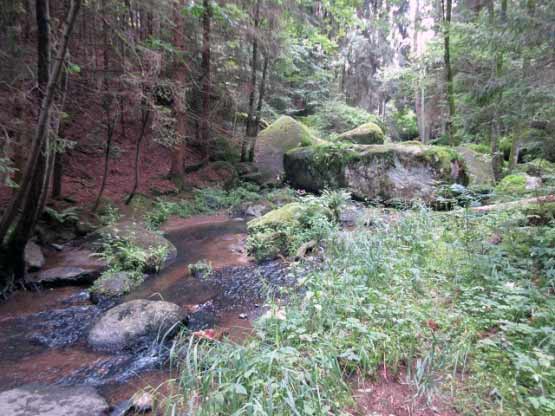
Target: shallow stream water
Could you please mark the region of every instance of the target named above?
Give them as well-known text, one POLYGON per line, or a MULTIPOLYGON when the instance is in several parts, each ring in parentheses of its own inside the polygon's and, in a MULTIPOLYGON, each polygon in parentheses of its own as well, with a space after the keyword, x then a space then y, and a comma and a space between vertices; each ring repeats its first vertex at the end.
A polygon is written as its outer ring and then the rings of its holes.
POLYGON ((131 397, 136 391, 147 386, 157 386, 170 377, 169 370, 164 364, 167 355, 158 344, 140 350, 113 354, 94 351, 86 343, 87 332, 104 311, 118 303, 134 299, 160 299, 176 303, 189 312, 189 329, 214 328, 223 332, 234 342, 248 335, 252 329, 250 322, 262 313, 261 301, 268 287, 278 288, 292 283, 284 265, 278 261, 259 265, 251 264, 245 252, 246 228, 245 221, 224 216, 207 216, 187 219, 170 219, 163 229, 165 235, 178 249, 177 259, 159 274, 148 277, 142 285, 124 298, 114 302, 91 303, 85 287, 65 287, 16 293, 6 302, 0 305, 0 391, 30 383, 64 384, 69 385, 84 384, 96 386, 112 406, 131 397), (208 260, 215 271, 206 279, 190 276, 187 266, 200 260, 208 260))

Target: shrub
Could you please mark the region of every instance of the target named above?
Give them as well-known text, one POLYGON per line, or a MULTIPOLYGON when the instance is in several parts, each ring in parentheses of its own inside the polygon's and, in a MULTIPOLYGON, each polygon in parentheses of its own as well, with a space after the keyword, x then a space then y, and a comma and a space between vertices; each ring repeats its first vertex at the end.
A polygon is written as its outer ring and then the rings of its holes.
POLYGON ((353 107, 338 101, 330 101, 323 104, 314 115, 308 116, 304 120, 307 125, 316 129, 324 136, 329 137, 335 134, 339 134, 353 129, 363 124, 370 122, 376 123, 383 130, 384 126, 378 117, 358 107, 353 107))

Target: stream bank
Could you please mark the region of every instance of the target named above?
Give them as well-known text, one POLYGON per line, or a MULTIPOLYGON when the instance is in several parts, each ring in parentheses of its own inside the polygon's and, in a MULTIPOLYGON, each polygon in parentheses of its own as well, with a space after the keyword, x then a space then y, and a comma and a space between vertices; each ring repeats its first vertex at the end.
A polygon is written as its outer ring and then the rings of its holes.
POLYGON ((246 222, 242 219, 233 219, 223 215, 194 217, 187 219, 171 218, 163 228, 166 238, 177 247, 177 257, 173 263, 161 272, 146 279, 140 287, 120 299, 93 303, 86 288, 82 286, 62 287, 16 293, 6 302, 0 305, 0 331, 3 335, 0 339, 0 392, 32 383, 68 386, 93 386, 112 408, 147 386, 157 386, 172 376, 166 364, 171 341, 156 342, 133 349, 112 353, 95 351, 86 342, 88 331, 107 310, 116 305, 136 299, 163 300, 177 304, 187 313, 189 330, 213 328, 233 341, 237 341, 248 335, 252 329, 251 321, 263 313, 262 303, 268 291, 293 284, 284 263, 277 260, 256 265, 250 262, 245 252, 246 222), (192 277, 188 270, 188 265, 206 259, 215 270, 206 278, 192 277))

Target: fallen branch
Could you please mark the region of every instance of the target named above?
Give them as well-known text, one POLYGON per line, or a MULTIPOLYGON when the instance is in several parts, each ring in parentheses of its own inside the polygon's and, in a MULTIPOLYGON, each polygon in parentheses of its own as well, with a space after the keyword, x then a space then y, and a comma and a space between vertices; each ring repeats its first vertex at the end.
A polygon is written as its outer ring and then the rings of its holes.
POLYGON ((519 200, 505 203, 496 204, 479 207, 474 207, 470 209, 474 212, 487 212, 495 210, 501 210, 515 208, 520 208, 525 207, 530 205, 548 203, 555 202, 555 195, 548 195, 546 196, 538 197, 519 200))

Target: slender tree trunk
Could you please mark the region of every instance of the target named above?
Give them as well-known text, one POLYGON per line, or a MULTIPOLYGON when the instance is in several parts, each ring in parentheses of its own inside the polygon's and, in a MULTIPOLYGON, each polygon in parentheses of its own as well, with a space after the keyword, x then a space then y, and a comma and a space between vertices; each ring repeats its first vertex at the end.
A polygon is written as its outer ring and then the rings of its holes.
POLYGON ((208 157, 208 153, 210 137, 209 127, 210 111, 211 77, 211 52, 210 37, 211 27, 212 7, 209 0, 203 0, 203 5, 204 9, 202 23, 203 21, 203 42, 201 67, 202 75, 202 113, 200 133, 202 144, 205 150, 205 156, 208 157))
POLYGON ((103 104, 105 116, 106 126, 106 143, 104 159, 104 166, 102 179, 100 188, 94 205, 91 212, 95 212, 98 208, 107 183, 109 163, 109 159, 111 151, 112 145, 113 134, 115 126, 116 121, 112 114, 112 97, 109 97, 107 92, 105 95, 105 101, 103 104))
MULTIPOLYGON (((60 48, 46 79, 47 83, 42 99, 37 125, 21 184, 16 195, 5 212, 0 223, 0 234, 3 243, 2 256, 2 261, 6 261, 7 265, 4 269, 5 277, 10 278, 11 274, 17 279, 23 277, 25 270, 23 256, 25 246, 32 233, 41 212, 41 208, 48 183, 51 159, 48 143, 50 112, 55 96, 55 91, 61 72, 69 41, 82 0, 73 0, 65 21, 60 48), (14 229, 9 235, 7 230, 14 229)), ((48 8, 48 3, 44 0, 37 0, 37 24, 39 28, 39 38, 49 33, 49 25, 43 23, 49 19, 43 15, 48 8)), ((39 39, 39 62, 49 68, 48 62, 44 62, 45 52, 41 49, 50 43, 43 39, 39 39)), ((38 69, 39 80, 44 81, 44 69, 41 65, 38 69)))
MULTIPOLYGON (((499 149, 499 140, 500 130, 498 108, 497 101, 501 101, 503 94, 502 89, 494 99, 493 105, 494 109, 491 128, 491 140, 492 168, 495 181, 500 180, 502 175, 502 164, 503 156, 499 149)), ((495 69, 495 76, 498 82, 502 76, 503 70, 503 62, 504 58, 502 50, 496 50, 495 69)), ((507 13, 507 0, 501 0, 501 14, 500 19, 503 31, 506 23, 507 13)), ((494 10, 494 5, 492 1, 489 7, 490 19, 492 30, 496 30, 494 10)))
MULTIPOLYGON (((259 125, 260 127, 262 108, 264 99, 269 61, 267 53, 264 57, 262 77, 259 89, 258 104, 257 103, 256 115, 254 123, 258 132, 259 125)), ((251 139, 248 157, 248 159, 251 163, 254 159, 254 155, 256 140, 256 133, 251 139)))
POLYGON ((448 136, 449 143, 452 145, 456 145, 455 131, 453 121, 455 114, 455 103, 453 79, 453 72, 451 62, 450 37, 452 10, 452 0, 442 0, 443 29, 444 41, 444 59, 445 73, 448 108, 448 118, 446 124, 446 133, 448 136))
MULTIPOLYGON (((176 124, 177 142, 171 152, 171 163, 169 177, 175 181, 181 187, 184 180, 184 142, 187 131, 187 126, 184 97, 180 94, 174 94, 173 113, 176 120, 176 124)), ((186 78, 186 67, 184 63, 184 53, 185 49, 184 38, 184 19, 180 12, 183 5, 183 0, 175 4, 174 9, 174 19, 176 23, 176 27, 173 36, 173 44, 175 45, 177 52, 175 57, 174 78, 176 85, 176 89, 184 89, 186 78)))
POLYGON ((134 184, 131 192, 125 203, 129 205, 136 193, 139 186, 139 174, 140 150, 141 146, 149 120, 150 116, 150 110, 144 106, 141 112, 142 116, 141 131, 136 143, 135 154, 134 182, 134 184))
POLYGON ((246 127, 246 136, 243 142, 241 154, 241 160, 245 161, 249 160, 250 147, 249 145, 252 137, 256 137, 257 131, 257 127, 255 124, 255 100, 257 76, 258 56, 258 44, 257 33, 260 17, 260 0, 257 0, 255 7, 254 26, 254 32, 252 36, 252 49, 251 72, 251 78, 249 88, 250 93, 249 96, 249 104, 246 127))

